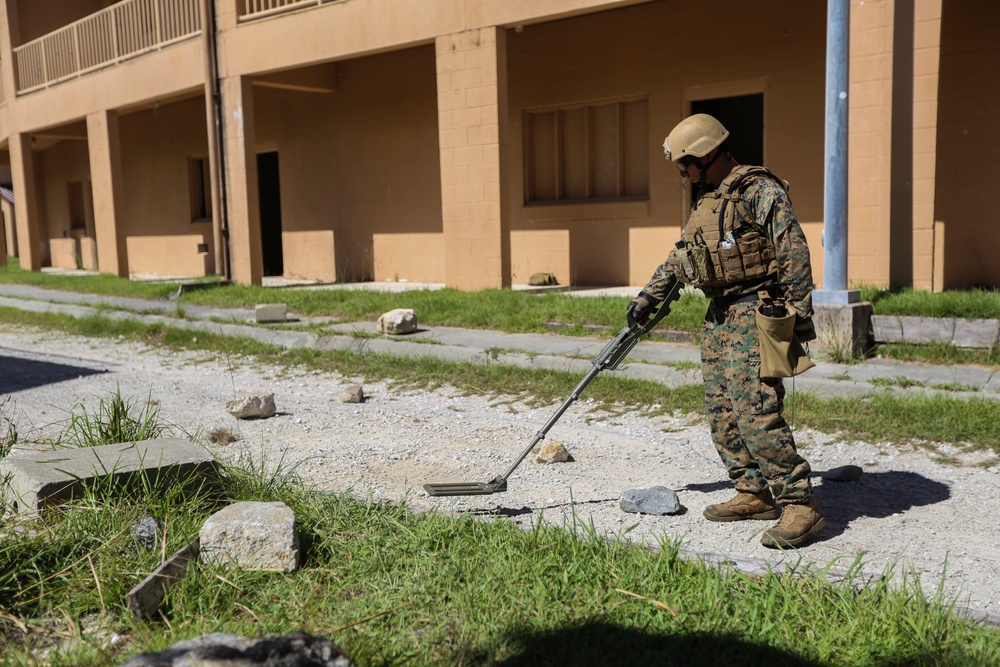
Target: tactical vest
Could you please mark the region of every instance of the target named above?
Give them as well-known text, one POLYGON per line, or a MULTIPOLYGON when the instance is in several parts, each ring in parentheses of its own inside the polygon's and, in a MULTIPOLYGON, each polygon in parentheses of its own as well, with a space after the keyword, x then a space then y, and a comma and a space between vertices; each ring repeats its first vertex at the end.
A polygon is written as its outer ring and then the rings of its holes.
POLYGON ((667 257, 668 266, 677 278, 686 284, 697 287, 720 288, 750 281, 755 281, 777 273, 777 264, 773 245, 766 231, 750 217, 743 202, 743 194, 748 185, 747 177, 761 175, 772 179, 786 188, 785 184, 764 167, 741 166, 724 179, 716 190, 705 194, 700 198, 683 231, 682 238, 667 257), (740 228, 734 228, 737 210, 742 221, 740 228))

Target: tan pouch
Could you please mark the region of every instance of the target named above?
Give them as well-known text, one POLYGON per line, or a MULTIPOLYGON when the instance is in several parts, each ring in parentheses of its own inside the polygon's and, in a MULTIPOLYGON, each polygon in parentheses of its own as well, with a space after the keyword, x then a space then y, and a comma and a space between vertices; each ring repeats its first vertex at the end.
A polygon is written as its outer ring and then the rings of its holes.
POLYGON ((762 314, 758 308, 756 318, 759 334, 760 356, 760 378, 776 378, 793 377, 815 366, 814 362, 807 356, 801 344, 794 335, 795 313, 791 308, 786 316, 772 317, 762 314))

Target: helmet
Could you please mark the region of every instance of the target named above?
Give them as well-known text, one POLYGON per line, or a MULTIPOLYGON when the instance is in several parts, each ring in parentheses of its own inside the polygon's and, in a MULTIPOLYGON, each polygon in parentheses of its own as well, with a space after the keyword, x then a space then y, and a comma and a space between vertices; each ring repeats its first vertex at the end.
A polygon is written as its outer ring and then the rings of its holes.
POLYGON ((685 156, 703 157, 723 143, 730 134, 716 118, 706 114, 695 114, 683 120, 673 128, 665 140, 663 145, 666 158, 674 163, 685 156))

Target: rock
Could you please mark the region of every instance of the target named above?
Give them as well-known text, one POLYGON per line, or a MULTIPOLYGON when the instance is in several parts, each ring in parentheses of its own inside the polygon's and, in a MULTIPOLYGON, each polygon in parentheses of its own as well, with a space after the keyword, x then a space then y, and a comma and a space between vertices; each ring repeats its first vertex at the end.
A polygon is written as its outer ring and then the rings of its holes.
POLYGON ((412 309, 394 309, 383 314, 379 317, 377 322, 378 330, 382 333, 393 335, 398 335, 411 333, 417 330, 418 326, 418 318, 412 309))
POLYGON ((623 492, 619 499, 620 508, 625 512, 655 515, 670 515, 679 513, 682 509, 678 496, 673 490, 662 486, 657 486, 646 489, 630 489, 623 492))
POLYGON ((282 502, 237 502, 215 513, 205 522, 199 534, 201 558, 203 562, 214 564, 229 564, 246 569, 280 569, 290 572, 297 568, 299 557, 299 545, 294 512, 282 502))
POLYGON ((821 473, 821 477, 825 480, 840 482, 849 482, 859 480, 863 473, 862 468, 856 465, 844 465, 846 466, 837 467, 821 473))
POLYGON ((145 548, 149 550, 154 548, 163 526, 159 520, 152 516, 148 516, 139 520, 133 525, 132 530, 133 537, 145 548))
POLYGON ((559 284, 555 275, 549 272, 539 272, 531 275, 528 282, 529 286, 554 286, 559 284))
POLYGON ((341 402, 346 403, 363 403, 365 400, 365 395, 362 386, 358 385, 350 386, 342 390, 339 397, 341 402))
POLYGON ((553 441, 545 441, 537 451, 536 462, 545 464, 558 463, 573 461, 573 458, 566 448, 561 443, 553 441))
POLYGON ((215 633, 189 640, 182 641, 160 652, 139 654, 122 663, 120 667, 177 667, 195 665, 203 667, 355 667, 355 663, 344 654, 340 647, 329 640, 300 631, 278 636, 269 636, 251 639, 236 635, 215 633))
POLYGON ((273 393, 266 394, 240 393, 227 401, 226 410, 235 417, 239 419, 248 419, 269 418, 276 413, 273 393))

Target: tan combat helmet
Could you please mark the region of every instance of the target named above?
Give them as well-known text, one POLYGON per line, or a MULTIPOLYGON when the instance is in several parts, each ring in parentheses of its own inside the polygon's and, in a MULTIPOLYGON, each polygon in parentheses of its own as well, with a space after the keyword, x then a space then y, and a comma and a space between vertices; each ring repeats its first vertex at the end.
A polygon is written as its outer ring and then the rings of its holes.
POLYGON ((663 146, 666 158, 674 163, 686 156, 691 156, 697 158, 703 157, 723 143, 730 134, 716 118, 706 114, 695 114, 683 120, 673 128, 665 140, 663 146))

